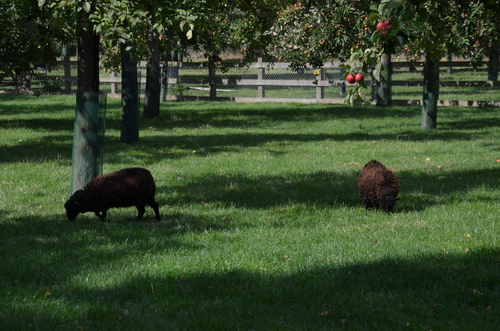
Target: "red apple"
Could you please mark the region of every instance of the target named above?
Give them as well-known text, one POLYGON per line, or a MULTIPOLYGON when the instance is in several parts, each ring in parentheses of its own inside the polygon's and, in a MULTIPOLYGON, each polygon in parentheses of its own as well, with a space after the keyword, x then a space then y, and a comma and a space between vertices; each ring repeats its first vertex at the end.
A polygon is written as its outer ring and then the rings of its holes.
POLYGON ((355 76, 355 81, 359 83, 363 82, 364 79, 364 75, 361 73, 357 73, 355 76))
POLYGON ((393 26, 390 21, 390 19, 388 20, 382 21, 378 21, 377 26, 376 24, 376 29, 382 32, 382 34, 386 34, 393 26))
POLYGON ((356 80, 354 75, 352 74, 348 74, 346 77, 346 81, 350 83, 351 84, 355 83, 356 80))

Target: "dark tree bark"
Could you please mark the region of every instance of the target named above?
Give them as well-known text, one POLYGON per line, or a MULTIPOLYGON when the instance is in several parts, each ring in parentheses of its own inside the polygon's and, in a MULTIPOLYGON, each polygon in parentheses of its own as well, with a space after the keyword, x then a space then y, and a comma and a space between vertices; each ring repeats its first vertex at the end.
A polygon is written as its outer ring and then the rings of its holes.
POLYGON ((99 93, 99 37, 93 30, 93 26, 90 22, 88 29, 80 29, 78 33, 78 42, 77 46, 78 48, 77 71, 77 90, 84 92, 92 92, 99 93))
MULTIPOLYGON (((452 52, 447 52, 445 56, 446 58, 447 63, 451 63, 452 61, 452 52)), ((448 66, 447 68, 446 66, 446 73, 450 75, 453 74, 453 70, 452 66, 448 66)))
POLYGON ((217 95, 216 88, 216 67, 215 62, 220 58, 217 56, 209 56, 208 59, 209 80, 209 99, 212 101, 216 100, 216 93, 217 95))
POLYGON ((438 107, 437 104, 439 97, 439 60, 435 59, 430 53, 426 53, 425 57, 424 74, 424 84, 423 97, 422 112, 421 129, 425 130, 430 129, 436 129, 438 107))
POLYGON ((71 193, 81 188, 93 178, 97 175, 99 147, 98 144, 99 116, 99 36, 94 32, 92 23, 87 23, 87 29, 79 29, 77 37, 78 56, 77 63, 77 89, 73 144, 72 169, 71 193))
POLYGON ((381 60, 383 70, 381 72, 381 80, 376 82, 376 106, 383 107, 392 106, 392 68, 391 55, 387 54, 383 54, 381 60))
POLYGON ((125 143, 137 143, 139 139, 139 99, 138 84, 137 59, 130 51, 131 43, 121 43, 122 78, 122 116, 121 137, 121 141, 125 143))
POLYGON ((153 27, 156 20, 154 6, 149 6, 148 10, 151 15, 151 24, 148 29, 147 40, 149 50, 147 60, 146 85, 143 117, 148 118, 154 118, 159 116, 160 110, 161 80, 160 61, 159 38, 159 34, 153 27))
POLYGON ((500 53, 499 44, 500 43, 496 42, 491 45, 489 57, 488 70, 488 81, 496 82, 498 81, 499 67, 500 53))

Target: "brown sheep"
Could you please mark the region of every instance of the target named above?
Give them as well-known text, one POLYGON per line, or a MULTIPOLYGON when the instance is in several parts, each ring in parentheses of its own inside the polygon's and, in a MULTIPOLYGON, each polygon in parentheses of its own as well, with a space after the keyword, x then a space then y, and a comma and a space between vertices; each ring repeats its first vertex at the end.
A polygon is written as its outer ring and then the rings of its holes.
POLYGON ((79 213, 93 212, 103 221, 110 222, 106 217, 107 209, 135 206, 139 212, 135 222, 140 222, 145 212, 145 205, 150 205, 153 209, 157 220, 161 220, 159 212, 159 206, 155 199, 156 186, 153 178, 151 174, 147 169, 136 167, 123 169, 115 172, 99 176, 93 179, 82 189, 75 191, 68 201, 64 205, 69 220, 74 221, 79 213))
POLYGON ((392 171, 387 168, 381 163, 375 160, 372 160, 365 165, 361 171, 358 178, 358 185, 359 193, 364 202, 367 210, 372 207, 379 208, 384 212, 390 212, 399 198, 397 196, 399 192, 399 184, 397 178, 392 171))

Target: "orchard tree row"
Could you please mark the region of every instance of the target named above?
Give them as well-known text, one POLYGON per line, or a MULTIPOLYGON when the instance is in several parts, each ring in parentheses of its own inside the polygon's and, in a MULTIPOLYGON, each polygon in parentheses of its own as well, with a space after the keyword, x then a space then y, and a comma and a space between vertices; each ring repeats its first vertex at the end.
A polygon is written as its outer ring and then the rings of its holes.
POLYGON ((473 63, 480 63, 485 56, 489 56, 491 66, 488 79, 497 82, 498 74, 500 14, 498 0, 485 0, 481 1, 461 0, 446 1, 432 0, 385 0, 375 3, 368 1, 344 0, 331 1, 325 0, 306 0, 283 9, 280 13, 276 22, 270 31, 275 37, 273 45, 275 54, 279 60, 291 61, 293 68, 309 65, 319 67, 330 58, 338 58, 352 61, 345 65, 347 82, 356 85, 354 89, 349 89, 346 102, 351 105, 357 100, 365 100, 365 86, 363 78, 364 73, 373 73, 377 86, 377 105, 388 107, 391 103, 391 55, 397 53, 405 54, 409 60, 425 59, 422 116, 421 129, 432 129, 436 127, 439 86, 439 60, 447 54, 452 53, 459 57, 470 58, 473 63))
MULTIPOLYGON (((391 71, 390 54, 401 53, 413 60, 425 58, 422 129, 436 128, 439 73, 438 62, 445 54, 450 53, 478 62, 489 56, 492 66, 488 80, 498 80, 498 40, 500 21, 500 0, 457 0, 451 1, 429 0, 382 0, 376 1, 350 0, 222 0, 155 0, 151 1, 139 0, 52 0, 5 0, 0 3, 0 78, 9 75, 18 79, 28 72, 34 63, 52 63, 62 45, 74 43, 77 39, 79 60, 78 90, 98 92, 99 88, 98 63, 103 63, 108 70, 122 70, 125 105, 135 106, 137 60, 147 59, 147 80, 144 116, 151 118, 159 115, 159 99, 160 62, 172 51, 184 51, 189 48, 203 52, 208 60, 210 74, 226 69, 220 55, 230 48, 239 47, 244 60, 253 61, 257 57, 263 57, 270 61, 288 61, 292 69, 307 67, 318 68, 325 62, 334 59, 345 60, 346 78, 355 87, 348 90, 346 102, 352 104, 357 100, 363 100, 366 86, 362 76, 372 72, 377 81, 377 104, 383 106, 391 105, 391 71)), ((211 97, 215 97, 215 85, 212 81, 211 97)))

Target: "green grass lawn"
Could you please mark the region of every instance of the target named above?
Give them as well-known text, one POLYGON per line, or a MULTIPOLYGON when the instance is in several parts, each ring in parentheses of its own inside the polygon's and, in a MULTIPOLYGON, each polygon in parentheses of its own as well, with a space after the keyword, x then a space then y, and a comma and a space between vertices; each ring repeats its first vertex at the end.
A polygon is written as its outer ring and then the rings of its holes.
POLYGON ((141 121, 140 142, 131 146, 120 143, 120 100, 108 99, 104 173, 132 166, 147 167, 155 177, 162 222, 155 222, 153 211, 148 206, 142 223, 135 224, 136 208, 113 209, 107 214, 112 223, 103 223, 91 213, 79 216, 74 223, 66 220, 63 205, 69 196, 75 96, 28 96, 0 94, 0 330, 469 330, 497 330, 500 323, 500 207, 500 113, 499 109, 446 107, 439 109, 438 130, 420 131, 420 107, 375 108, 371 106, 351 108, 342 105, 208 102, 163 103, 160 118, 141 121), (365 210, 356 188, 357 175, 364 164, 375 158, 395 171, 401 186, 400 200, 391 214, 365 210))

